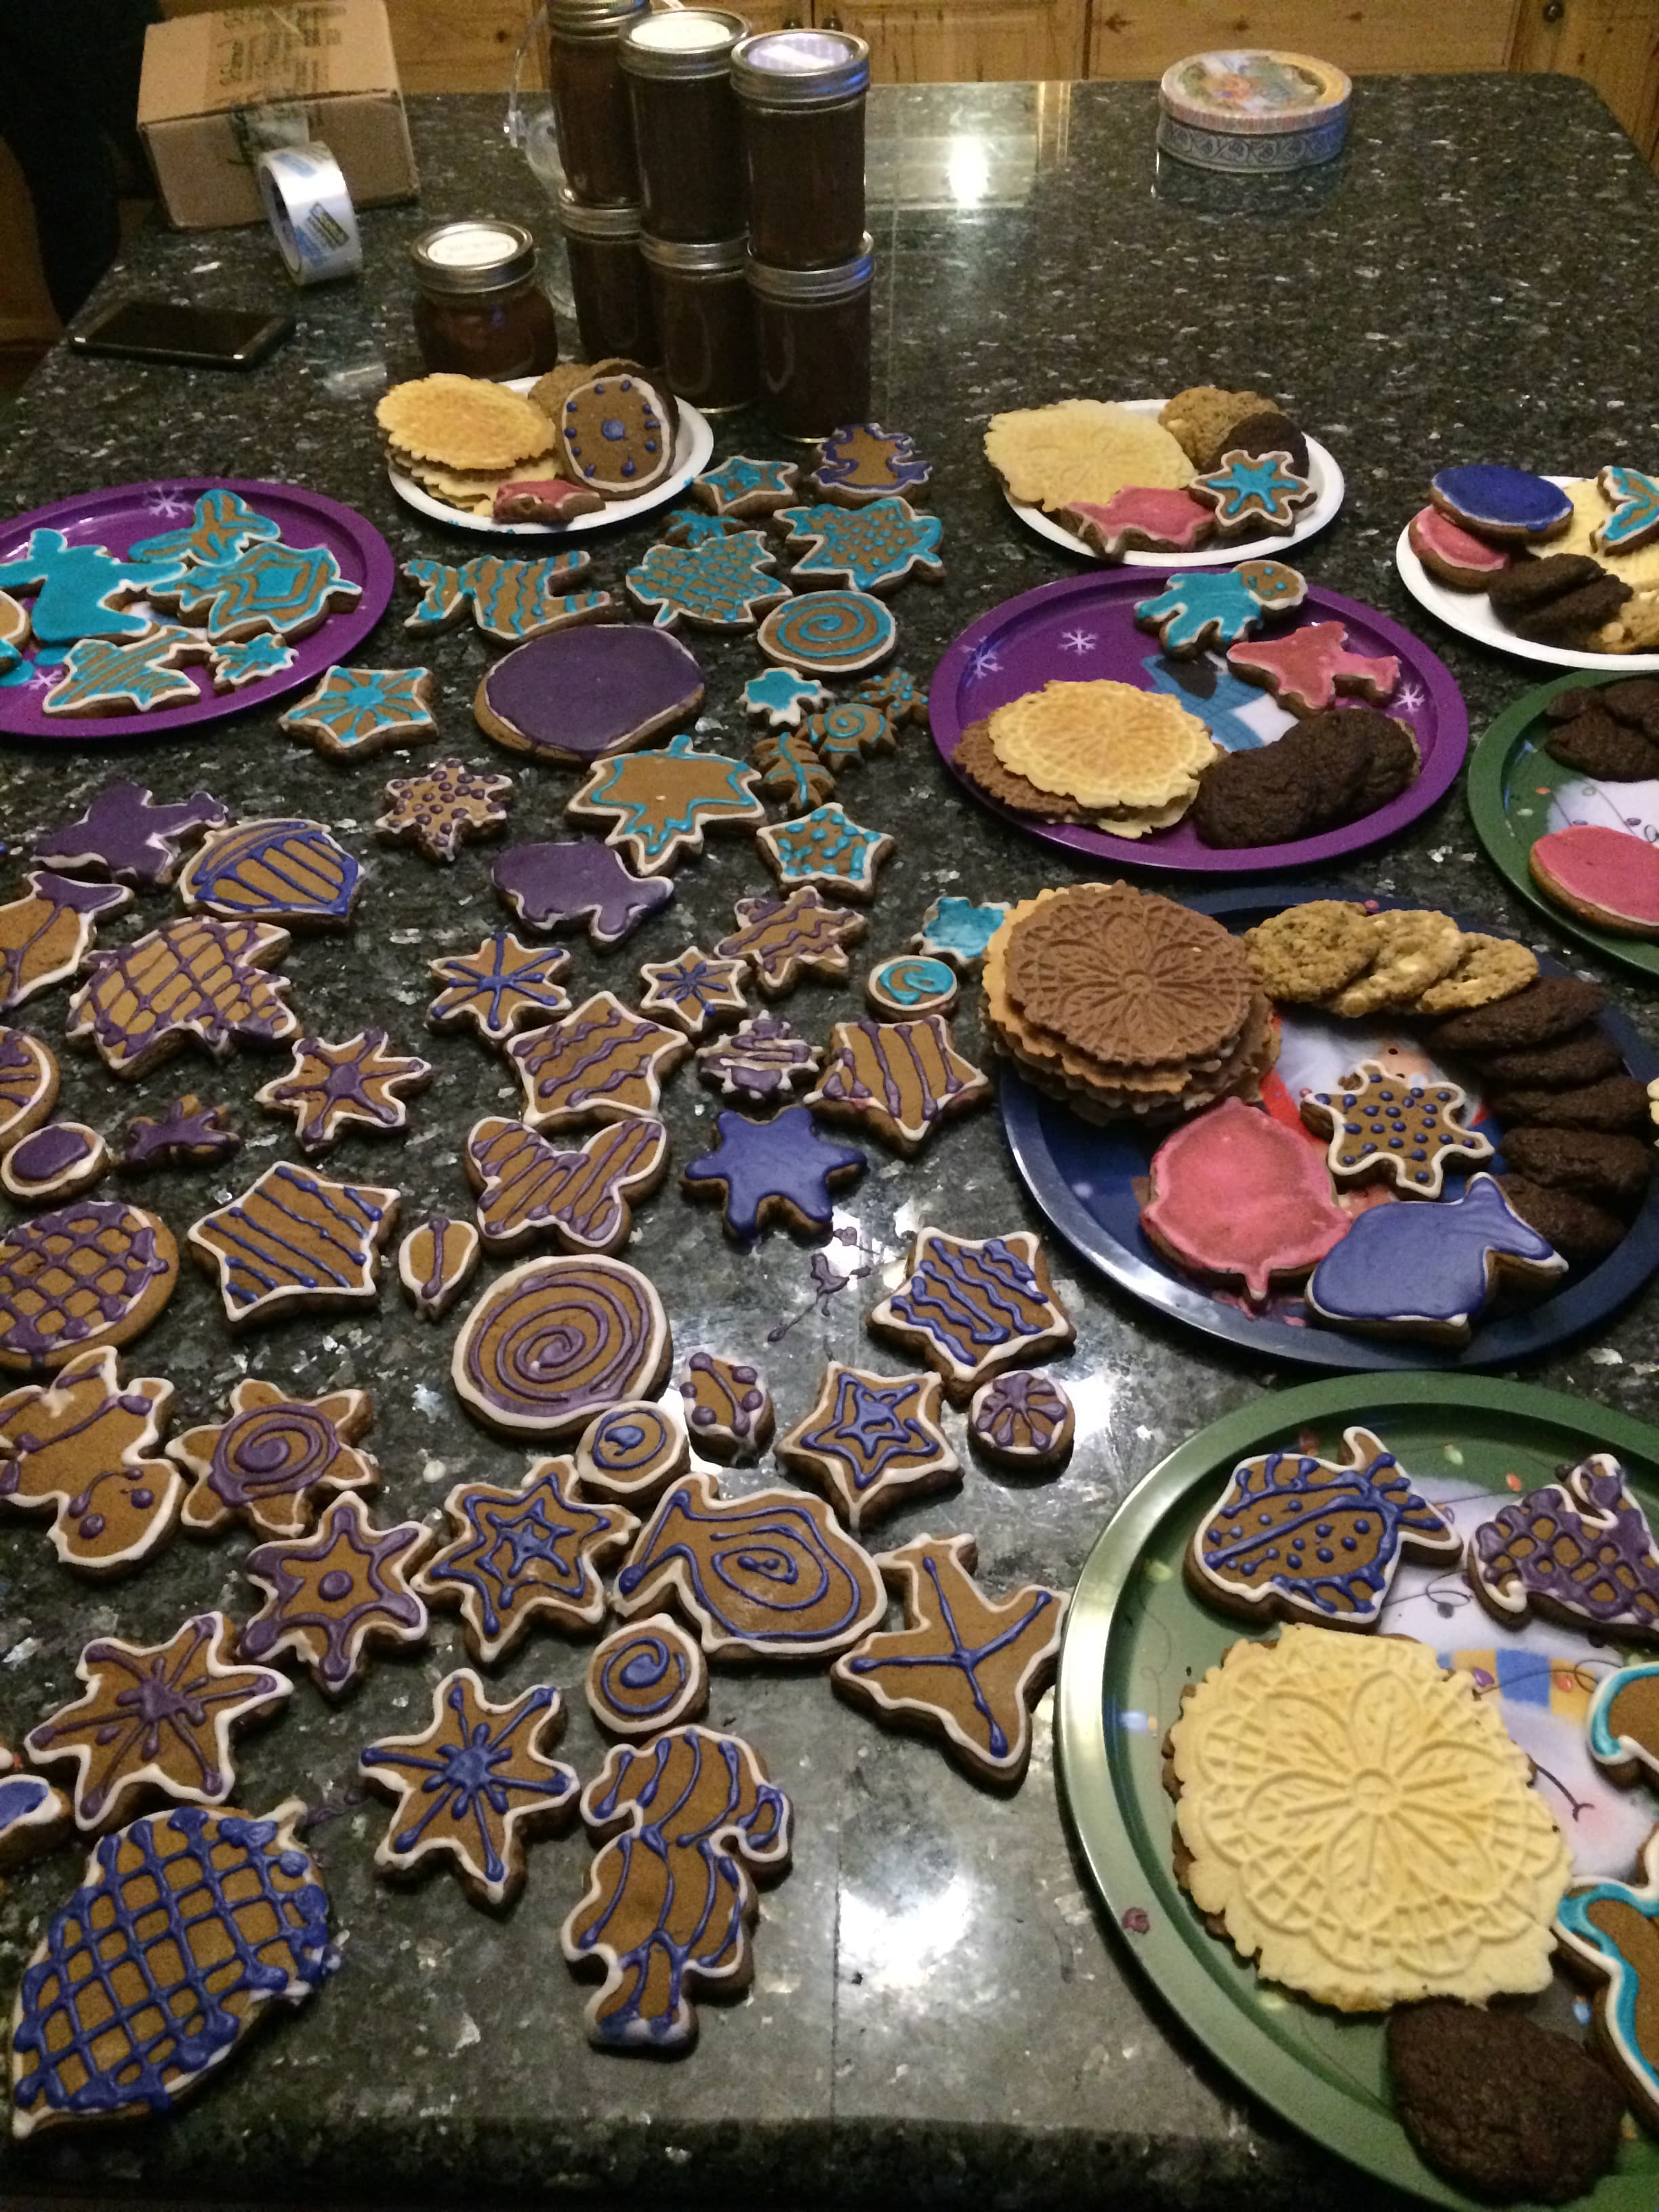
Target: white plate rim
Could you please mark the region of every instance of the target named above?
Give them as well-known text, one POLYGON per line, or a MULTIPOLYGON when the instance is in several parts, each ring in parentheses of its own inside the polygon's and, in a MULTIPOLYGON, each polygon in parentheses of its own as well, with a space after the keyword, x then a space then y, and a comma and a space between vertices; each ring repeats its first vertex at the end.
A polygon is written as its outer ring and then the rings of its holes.
MULTIPOLYGON (((1170 569, 1230 565, 1242 560, 1275 556, 1322 530, 1335 516, 1343 503, 1346 484, 1342 470, 1327 447, 1308 435, 1309 461, 1319 494, 1291 533, 1231 541, 1184 555, 1134 549, 1124 554, 1122 566, 1170 569)), ((1022 522, 1036 535, 1097 564, 1107 565, 1083 538, 1037 507, 1016 501, 1004 484, 1001 488, 1006 502, 1022 522)), ((1156 417, 1168 401, 1152 398, 1115 402, 1137 415, 1156 417)))
MULTIPOLYGON (((485 534, 561 540, 623 523, 648 513, 679 495, 704 469, 714 452, 714 429, 708 417, 688 402, 678 400, 674 468, 661 483, 629 500, 608 502, 602 511, 580 515, 563 526, 532 522, 501 523, 446 504, 386 461, 386 473, 395 493, 412 509, 433 520, 485 534)), ((538 379, 526 377, 504 380, 506 389, 527 393, 538 379)))
MULTIPOLYGON (((1492 611, 1486 592, 1458 591, 1430 575, 1409 544, 1409 521, 1395 543, 1395 564, 1403 583, 1419 603, 1455 630, 1472 641, 1523 659, 1560 668, 1600 672, 1609 676, 1659 673, 1659 652, 1629 654, 1596 653, 1522 639, 1500 623, 1492 611)), ((1581 479, 1552 476, 1547 480, 1561 487, 1581 479)))

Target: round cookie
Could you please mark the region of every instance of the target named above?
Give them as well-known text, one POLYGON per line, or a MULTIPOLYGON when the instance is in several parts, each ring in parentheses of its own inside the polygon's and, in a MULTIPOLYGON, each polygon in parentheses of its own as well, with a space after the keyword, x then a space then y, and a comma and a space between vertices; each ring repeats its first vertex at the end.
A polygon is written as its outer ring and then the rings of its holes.
POLYGON ((644 1399, 624 1401, 597 1416, 584 1431, 575 1455, 575 1465, 585 1494, 628 1504, 653 1500, 689 1464, 689 1444, 684 1427, 655 1403, 644 1399))
POLYGON ((584 1681, 585 1696, 598 1723, 611 1733, 630 1738, 653 1736, 696 1717, 706 1709, 708 1695, 708 1666, 698 1642, 666 1613, 659 1613, 614 1630, 594 1649, 584 1681))
POLYGON ((1206 472, 1218 469, 1227 453, 1237 453, 1254 459, 1273 451, 1285 454, 1293 474, 1305 480, 1310 477, 1310 458, 1306 437, 1291 420, 1277 409, 1267 407, 1248 415, 1218 436, 1202 458, 1193 456, 1201 470, 1206 472))
POLYGON ((1244 933, 1251 969, 1258 983, 1273 999, 1295 1003, 1320 1003, 1363 974, 1370 963, 1374 942, 1363 907, 1349 901, 1315 900, 1288 907, 1244 933))
POLYGON ((1529 872, 1540 888, 1559 903, 1593 925, 1618 934, 1647 938, 1659 936, 1659 852, 1634 833, 1599 824, 1583 823, 1548 832, 1534 843, 1528 857, 1529 872))
POLYGON ((1024 775, 1004 766, 995 750, 988 719, 967 726, 951 757, 952 766, 977 790, 1000 805, 1037 819, 1062 822, 1087 821, 1089 811, 1064 793, 1047 793, 1024 775))
POLYGON ((1624 1065, 1620 1050, 1610 1036, 1595 1024, 1588 1024, 1553 1045, 1494 1055, 1486 1060, 1482 1073, 1493 1082, 1514 1086, 1567 1089, 1580 1086, 1620 1071, 1624 1065))
POLYGON ((1458 963, 1445 977, 1425 990, 1418 1000, 1416 1011, 1431 1015, 1447 1014, 1501 1001, 1520 991, 1536 978, 1539 969, 1535 954, 1517 941, 1476 933, 1463 934, 1458 963))
POLYGON ((679 1383, 689 1433, 703 1455, 732 1464, 757 1458, 774 1433, 775 1414, 769 1390, 763 1376, 752 1364, 734 1362, 699 1349, 691 1353, 679 1383))
POLYGON ((1273 744, 1224 754, 1204 770, 1190 818, 1201 842, 1218 849, 1236 850, 1291 842, 1312 833, 1320 825, 1324 805, 1332 789, 1357 793, 1361 763, 1350 761, 1346 779, 1326 780, 1317 765, 1291 744, 1289 735, 1273 744))
POLYGON ((1233 391, 1211 385, 1183 389, 1165 403, 1158 417, 1160 425, 1173 435, 1194 466, 1203 466, 1225 441, 1230 431, 1254 416, 1276 411, 1276 403, 1267 396, 1248 390, 1233 391))
POLYGON ((1455 589, 1474 592, 1486 590, 1493 578, 1508 569, 1514 556, 1503 548, 1477 538, 1432 504, 1421 509, 1408 526, 1408 543, 1428 574, 1455 589))
POLYGON ((878 962, 866 978, 866 1000, 873 1012, 885 1017, 899 1018, 928 1012, 950 1013, 961 986, 956 969, 942 958, 903 952, 878 962))
POLYGON ((1435 507, 1472 533, 1499 543, 1536 544, 1562 534, 1572 522, 1574 507, 1565 493, 1544 477, 1502 465, 1468 465, 1441 470, 1431 479, 1429 495, 1435 507))
POLYGON ((674 435, 665 404, 655 386, 635 374, 598 376, 565 395, 558 420, 558 447, 567 475, 607 498, 626 498, 648 489, 666 476, 672 464, 674 435))
POLYGON ((1645 1194, 1655 1164, 1652 1147, 1642 1139, 1626 1133, 1565 1130, 1534 1124, 1510 1130, 1505 1133, 1503 1149, 1506 1163, 1528 1180, 1554 1188, 1568 1190, 1614 1207, 1632 1207, 1645 1194))
POLYGON ((513 649, 486 669, 474 696, 474 717, 487 734, 507 749, 561 764, 586 767, 602 758, 634 749, 692 721, 706 695, 702 672, 692 652, 666 631, 636 624, 594 624, 554 632, 513 649))
POLYGON ((40 1127, 12 1146, 0 1160, 0 1183, 13 1199, 26 1205, 70 1199, 94 1186, 107 1171, 110 1158, 103 1137, 82 1121, 61 1121, 40 1127))
POLYGON ((1561 763, 1594 779, 1616 781, 1641 781, 1659 777, 1659 749, 1639 727, 1632 727, 1605 712, 1594 709, 1578 714, 1553 730, 1545 744, 1547 752, 1561 763))
POLYGON ((1358 1018, 1371 1013, 1414 1006, 1424 990, 1451 972, 1460 958, 1462 936, 1455 922, 1439 911, 1400 908, 1382 910, 1367 920, 1373 942, 1372 963, 1365 972, 1328 1001, 1331 1011, 1346 1018, 1358 1018))
POLYGON ((991 1460, 1014 1468, 1030 1470, 1060 1468, 1069 1458, 1074 1437, 1075 1415, 1072 1401, 1063 1387, 1045 1374, 1016 1371, 993 1377, 975 1390, 969 1412, 969 1433, 975 1448, 991 1460))
POLYGON ((667 1317, 653 1284, 639 1271, 616 1259, 597 1256, 533 1259, 501 1274, 471 1308, 456 1340, 452 1363, 453 1384, 464 1402, 491 1428, 554 1438, 585 1426, 595 1414, 625 1399, 646 1397, 660 1387, 672 1352, 667 1317))
POLYGON ((170 1302, 179 1274, 179 1250, 172 1231, 159 1216, 118 1200, 82 1200, 12 1225, 0 1237, 0 1367, 24 1372, 58 1369, 78 1354, 98 1346, 123 1345, 148 1328, 170 1302))
POLYGON ((1576 1030, 1601 1011, 1606 995, 1601 986, 1586 980, 1564 975, 1542 977, 1512 997, 1491 1006, 1443 1018, 1433 1035, 1434 1050, 1482 1055, 1548 1044, 1576 1030))
POLYGON ((888 659, 897 643, 897 623, 889 608, 868 592, 836 589, 814 592, 789 599, 766 615, 756 634, 756 642, 764 658, 809 676, 855 675, 888 659))

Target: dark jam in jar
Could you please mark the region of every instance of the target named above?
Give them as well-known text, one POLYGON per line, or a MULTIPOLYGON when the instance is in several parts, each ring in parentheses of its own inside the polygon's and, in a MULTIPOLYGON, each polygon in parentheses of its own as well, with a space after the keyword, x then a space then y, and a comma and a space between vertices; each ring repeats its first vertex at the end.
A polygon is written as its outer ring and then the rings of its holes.
POLYGON ((758 387, 752 302, 745 273, 745 240, 741 234, 726 241, 700 245, 642 237, 641 248, 649 273, 661 362, 668 385, 677 395, 707 412, 731 409, 751 401, 758 387))
POLYGON ((538 375, 556 364, 559 349, 553 308, 537 279, 538 247, 529 232, 514 223, 492 219, 448 222, 426 231, 409 248, 419 288, 414 305, 414 321, 422 357, 428 369, 495 380, 538 375))
POLYGON ((618 356, 649 366, 659 365, 660 358, 647 269, 640 247, 641 218, 637 206, 586 207, 566 191, 560 195, 560 221, 565 236, 574 301, 583 351, 591 362, 618 356))
POLYGON ((860 252, 836 268, 806 270, 779 269, 750 257, 747 279, 754 297, 763 407, 773 430, 787 439, 821 440, 841 424, 864 420, 871 410, 872 238, 865 234, 860 252))
POLYGON ((556 117, 561 158, 569 188, 577 198, 589 204, 637 204, 641 194, 631 114, 620 61, 619 41, 629 25, 649 12, 649 0, 550 0, 547 10, 547 76, 556 117))
POLYGON ((796 29, 757 33, 740 41, 731 55, 732 78, 741 107, 748 187, 750 244, 757 258, 774 268, 815 269, 842 265, 858 255, 865 228, 865 105, 869 77, 869 48, 850 33, 796 29))
POLYGON ((744 228, 745 194, 737 104, 728 67, 731 51, 748 30, 742 17, 714 9, 682 9, 649 15, 629 27, 622 41, 620 59, 628 81, 639 159, 644 228, 650 235, 665 240, 695 242, 727 239, 744 228))

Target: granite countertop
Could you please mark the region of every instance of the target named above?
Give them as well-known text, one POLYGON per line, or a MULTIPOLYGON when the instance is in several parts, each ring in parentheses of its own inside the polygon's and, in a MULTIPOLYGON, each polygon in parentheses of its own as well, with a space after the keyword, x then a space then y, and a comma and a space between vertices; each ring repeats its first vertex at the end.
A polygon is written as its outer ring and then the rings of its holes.
MULTIPOLYGON (((1056 1803, 1046 1700, 1030 1779, 1012 1801, 985 1797, 926 1743, 884 1732, 831 1697, 822 1674, 717 1673, 709 1717, 760 1747, 799 1812, 794 1872, 764 1899, 749 1997, 708 2011, 692 2058, 655 2066, 592 2051, 557 1938, 589 1865, 579 1838, 537 1846, 524 1899, 506 1921, 473 1909, 448 1877, 394 1891, 371 1871, 385 1810, 356 1786, 358 1747, 418 1724, 431 1680, 465 1656, 453 1616, 441 1616, 427 1651, 374 1662, 360 1694, 331 1708, 302 1681, 282 1723, 244 1740, 238 1798, 256 1808, 303 1795, 344 1951, 342 1972, 169 2121, 106 2132, 55 2130, 0 2157, 4 2189, 180 2195, 453 2194, 470 2203, 580 2190, 1015 2204, 1075 2197, 1160 2208, 1369 2201, 1360 2182, 1243 2099, 1151 1997, 1092 1903, 1056 1803)), ((1659 185, 1589 88, 1562 78, 1468 76, 1362 82, 1345 159, 1304 179, 1250 188, 1156 165, 1151 87, 999 85, 884 90, 871 101, 879 285, 876 410, 934 457, 949 580, 901 596, 902 663, 921 676, 973 616, 1069 567, 1007 513, 978 448, 988 413, 1086 390, 1131 397, 1211 380, 1273 390, 1334 449, 1348 474, 1346 510, 1299 557, 1310 577, 1403 618, 1449 660, 1479 731, 1535 673, 1437 633, 1395 577, 1391 547, 1436 462, 1486 455, 1574 474, 1656 449, 1659 366, 1644 320, 1616 307, 1659 246, 1659 185)), ((0 422, 8 513, 103 483, 202 473, 291 478, 360 507, 404 556, 460 542, 399 506, 383 475, 368 410, 386 380, 416 373, 404 244, 439 216, 493 210, 552 233, 541 189, 502 139, 494 100, 413 100, 422 204, 367 215, 365 280, 295 298, 299 337, 246 379, 53 355, 0 422)), ((140 771, 167 797, 205 783, 244 812, 314 813, 364 856, 370 883, 352 936, 300 939, 287 967, 307 1023, 336 1038, 372 1017, 437 1065, 405 1144, 349 1139, 333 1157, 343 1171, 402 1185, 410 1214, 467 1203, 459 1146, 473 1119, 517 1097, 501 1066, 468 1037, 428 1038, 426 962, 499 926, 483 847, 447 872, 374 844, 370 826, 397 756, 342 769, 288 740, 258 712, 149 754, 0 754, 7 846, 70 817, 114 768, 140 771)), ((824 1291, 787 1233, 741 1253, 670 1184, 643 1208, 629 1255, 661 1287, 678 1341, 762 1361, 787 1424, 805 1410, 826 1358, 871 1358, 861 1322, 918 1223, 981 1236, 1035 1222, 989 1110, 906 1163, 881 1152, 843 1201, 824 1291)), ((969 1463, 960 1489, 893 1516, 882 1537, 971 1529, 993 1589, 1032 1576, 1068 1585, 1126 1491, 1194 1428, 1294 1375, 1269 1375, 1142 1312, 1054 1249, 1056 1278, 1076 1319, 1077 1453, 1058 1479, 1020 1483, 969 1463)), ((383 1518, 428 1517, 458 1479, 509 1479, 522 1458, 465 1419, 444 1381, 451 1323, 423 1326, 388 1284, 376 1315, 289 1321, 233 1344, 208 1281, 191 1269, 130 1366, 175 1384, 175 1433, 252 1371, 308 1395, 356 1383, 374 1392, 383 1518)), ((9 1522, 0 1537, 0 1735, 10 1742, 71 1693, 75 1657, 94 1632, 155 1639, 210 1604, 246 1614, 241 1539, 177 1541, 129 1581, 86 1585, 56 1566, 44 1531, 9 1522)), ((1074 871, 970 803, 917 732, 842 795, 898 839, 863 952, 900 949, 938 893, 1017 898, 1074 871)), ((123 1094, 94 1063, 65 1053, 63 1109, 107 1127, 193 1087, 229 1105, 249 1140, 230 1171, 167 1176, 148 1192, 178 1229, 293 1146, 250 1097, 281 1060, 250 1053, 220 1069, 184 1056, 123 1094)), ((1354 874, 1367 890, 1465 909, 1584 966, 1497 878, 1457 793, 1354 874)), ((99 297, 146 291, 267 308, 289 300, 270 238, 247 230, 139 237, 99 297)), ((574 981, 630 992, 639 962, 722 933, 734 896, 768 887, 754 853, 728 839, 678 876, 678 902, 610 955, 574 941, 574 981)), ((495 753, 469 714, 487 647, 469 631, 430 647, 444 745, 519 777, 513 837, 554 835, 568 778, 495 753)), ((1652 1290, 1601 1336, 1536 1370, 1535 1380, 1659 1418, 1652 1290)), ((9 1878, 0 1908, 0 1985, 7 1989, 81 1864, 70 1850, 9 1878)), ((602 1751, 580 1692, 584 1647, 544 1635, 495 1673, 499 1687, 556 1681, 572 1707, 562 1753, 591 1776, 602 1751)), ((708 730, 744 741, 736 690, 757 664, 744 644, 692 641, 709 674, 708 730)), ((666 1111, 679 1163, 707 1142, 713 1096, 683 1073, 666 1111)), ((858 998, 809 983, 782 1010, 818 1038, 858 998)), ((416 660, 402 592, 360 662, 416 660)), ((611 585, 653 534, 646 523, 597 542, 599 581, 611 585)), ((743 419, 720 426, 719 452, 777 450, 743 419)), ((32 1003, 24 1021, 57 1035, 60 994, 32 1003)), ((1607 975, 1616 1000, 1651 1026, 1639 989, 1607 975)))

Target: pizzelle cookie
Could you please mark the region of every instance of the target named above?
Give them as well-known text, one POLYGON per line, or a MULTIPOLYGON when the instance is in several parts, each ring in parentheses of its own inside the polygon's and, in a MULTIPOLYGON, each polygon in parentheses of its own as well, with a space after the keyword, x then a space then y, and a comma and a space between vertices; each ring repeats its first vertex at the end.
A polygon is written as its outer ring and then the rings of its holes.
POLYGON ((1182 489, 1193 481, 1193 466, 1173 435, 1158 422, 1120 405, 1085 398, 1069 398, 1042 408, 1005 411, 992 416, 984 438, 987 459, 1015 501, 1059 510, 1081 501, 1104 502, 1126 488, 1182 489))
POLYGON ((412 455, 457 470, 502 472, 553 451, 556 435, 550 418, 529 398, 483 380, 441 374, 392 386, 376 404, 376 421, 392 445, 412 455))
POLYGON ((1198 777, 1216 755, 1207 727, 1172 697, 1112 681, 1076 684, 1054 682, 993 711, 988 725, 991 745, 1002 768, 1091 811, 1116 808, 1158 809, 1195 793, 1198 777))

